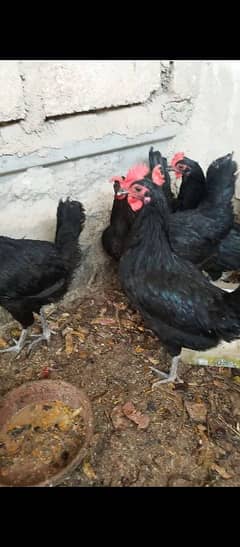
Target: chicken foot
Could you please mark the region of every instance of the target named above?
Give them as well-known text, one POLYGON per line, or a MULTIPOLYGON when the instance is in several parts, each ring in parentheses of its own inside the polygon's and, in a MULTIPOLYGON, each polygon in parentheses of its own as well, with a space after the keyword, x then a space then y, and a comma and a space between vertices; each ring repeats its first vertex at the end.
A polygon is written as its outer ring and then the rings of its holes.
POLYGON ((18 341, 14 340, 15 345, 8 347, 10 348, 2 349, 0 351, 0 353, 11 352, 16 352, 17 354, 20 353, 24 346, 27 338, 29 329, 28 328, 26 329, 22 329, 22 331, 18 341))
POLYGON ((46 341, 47 345, 49 345, 51 334, 56 334, 56 332, 49 329, 45 315, 45 314, 42 308, 40 311, 40 317, 42 328, 42 334, 38 335, 34 334, 30 336, 37 338, 34 341, 29 344, 27 352, 28 354, 30 353, 32 348, 40 342, 45 341, 46 341))
POLYGON ((182 381, 177 374, 177 371, 180 358, 180 355, 173 357, 169 374, 167 374, 154 367, 150 367, 150 369, 154 371, 157 375, 165 377, 163 378, 165 379, 155 382, 152 387, 162 384, 167 383, 175 382, 176 379, 179 383, 183 383, 183 379, 182 381))

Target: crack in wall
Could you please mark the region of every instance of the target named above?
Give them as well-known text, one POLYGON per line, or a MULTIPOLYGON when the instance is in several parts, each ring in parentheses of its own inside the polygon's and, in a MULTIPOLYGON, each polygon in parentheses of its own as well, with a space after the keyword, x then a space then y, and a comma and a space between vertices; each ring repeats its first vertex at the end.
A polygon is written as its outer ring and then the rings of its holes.
POLYGON ((160 63, 160 67, 161 87, 162 91, 165 93, 169 92, 171 90, 171 86, 173 77, 174 67, 174 61, 161 61, 160 63))

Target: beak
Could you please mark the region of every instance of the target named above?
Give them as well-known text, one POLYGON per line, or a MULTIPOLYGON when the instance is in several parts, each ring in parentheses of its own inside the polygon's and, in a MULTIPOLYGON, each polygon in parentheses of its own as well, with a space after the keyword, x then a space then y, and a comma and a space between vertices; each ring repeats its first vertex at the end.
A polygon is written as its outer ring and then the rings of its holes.
POLYGON ((126 190, 120 188, 117 192, 117 195, 120 196, 124 195, 128 195, 129 192, 126 190))
POLYGON ((167 171, 172 172, 176 170, 172 167, 170 166, 167 166, 166 169, 167 171))

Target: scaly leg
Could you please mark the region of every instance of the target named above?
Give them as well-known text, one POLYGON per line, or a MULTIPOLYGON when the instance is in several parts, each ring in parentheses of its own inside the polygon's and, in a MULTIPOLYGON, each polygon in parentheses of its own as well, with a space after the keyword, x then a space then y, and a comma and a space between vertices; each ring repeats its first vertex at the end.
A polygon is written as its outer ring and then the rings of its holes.
POLYGON ((33 346, 37 345, 39 342, 46 341, 47 345, 49 345, 51 334, 56 334, 55 331, 50 330, 48 326, 47 322, 43 309, 41 309, 40 312, 40 317, 42 328, 42 334, 38 335, 32 335, 32 337, 36 337, 36 339, 28 346, 28 350, 27 353, 29 354, 33 346))
POLYGON ((1 353, 10 352, 16 352, 18 355, 23 348, 25 344, 26 338, 27 338, 29 329, 28 328, 26 329, 22 329, 22 331, 20 337, 18 341, 14 340, 15 344, 15 345, 5 349, 0 350, 1 353))
POLYGON ((173 357, 169 375, 153 367, 149 367, 160 376, 164 376, 164 379, 154 383, 152 387, 162 384, 166 383, 175 382, 176 379, 179 383, 183 383, 183 379, 182 381, 177 374, 177 370, 180 357, 180 355, 173 357))

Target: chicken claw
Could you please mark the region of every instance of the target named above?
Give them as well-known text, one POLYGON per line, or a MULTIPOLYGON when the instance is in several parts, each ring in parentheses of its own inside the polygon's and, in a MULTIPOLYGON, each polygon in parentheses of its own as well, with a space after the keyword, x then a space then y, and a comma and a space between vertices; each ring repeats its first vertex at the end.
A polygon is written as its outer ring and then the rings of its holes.
POLYGON ((31 335, 31 336, 36 338, 33 342, 29 344, 27 352, 28 356, 29 355, 33 347, 34 346, 38 344, 39 342, 46 341, 47 345, 49 345, 51 334, 56 334, 56 332, 49 329, 45 315, 43 310, 41 308, 40 313, 40 317, 42 328, 42 334, 38 335, 31 335))
POLYGON ((178 383, 183 383, 183 380, 179 378, 177 374, 177 370, 180 357, 178 356, 174 356, 176 357, 173 357, 169 375, 159 370, 154 367, 150 367, 150 369, 154 371, 157 375, 165 377, 163 378, 165 379, 153 383, 152 387, 154 387, 161 384, 175 382, 176 379, 178 383))
POLYGON ((24 346, 28 335, 28 330, 30 329, 23 329, 21 333, 20 337, 18 341, 14 340, 15 345, 8 347, 10 348, 2 349, 1 348, 0 353, 12 352, 16 352, 16 354, 20 353, 24 346))

